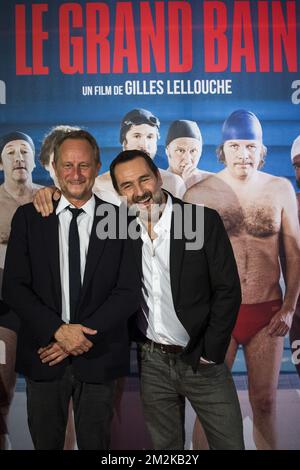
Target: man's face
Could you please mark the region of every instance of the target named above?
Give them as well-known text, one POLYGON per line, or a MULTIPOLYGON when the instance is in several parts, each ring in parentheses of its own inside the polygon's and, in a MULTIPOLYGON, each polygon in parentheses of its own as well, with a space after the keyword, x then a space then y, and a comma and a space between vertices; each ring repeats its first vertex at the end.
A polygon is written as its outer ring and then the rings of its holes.
POLYGON ((298 155, 296 155, 293 159, 293 164, 295 171, 296 183, 298 188, 300 188, 300 154, 298 155))
POLYGON ((237 139, 235 140, 231 140, 225 141, 223 148, 225 157, 225 163, 230 174, 237 179, 246 179, 252 176, 254 172, 258 169, 261 160, 263 148, 261 141, 251 140, 241 140, 237 139))
POLYGON ((9 180, 21 184, 26 182, 31 176, 31 174, 35 166, 34 158, 34 154, 32 149, 28 142, 24 140, 14 140, 7 143, 3 149, 1 156, 2 162, 0 166, 2 170, 3 169, 5 177, 5 180, 9 180))
POLYGON ((186 137, 182 137, 173 140, 169 144, 166 150, 167 156, 168 156, 169 166, 172 172, 181 176, 185 168, 188 166, 196 168, 200 158, 201 154, 202 146, 199 140, 194 138, 186 137))
POLYGON ((136 208, 136 211, 149 214, 153 209, 153 205, 161 205, 165 199, 161 188, 162 184, 162 180, 160 174, 156 175, 152 172, 144 158, 138 157, 130 161, 116 165, 115 170, 115 177, 117 182, 119 194, 127 198, 127 206, 136 208))
POLYGON ((132 125, 128 131, 127 131, 125 139, 123 143, 123 150, 133 150, 135 149, 144 151, 149 154, 152 159, 154 158, 157 151, 157 142, 158 136, 156 127, 146 124, 142 124, 138 125, 132 125))
POLYGON ((100 164, 96 164, 92 147, 89 142, 83 139, 66 139, 60 147, 58 159, 56 163, 53 160, 53 167, 62 192, 67 199, 71 202, 73 200, 86 202, 91 196, 94 182, 100 168, 100 164))

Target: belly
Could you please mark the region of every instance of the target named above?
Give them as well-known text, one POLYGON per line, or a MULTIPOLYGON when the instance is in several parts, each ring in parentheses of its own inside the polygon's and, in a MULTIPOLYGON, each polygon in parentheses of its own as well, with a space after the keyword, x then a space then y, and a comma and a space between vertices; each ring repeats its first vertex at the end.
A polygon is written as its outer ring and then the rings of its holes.
POLYGON ((281 290, 279 282, 280 278, 279 250, 278 245, 278 235, 274 235, 266 238, 260 239, 253 237, 248 234, 243 234, 238 237, 232 237, 231 240, 238 268, 242 291, 242 303, 249 304, 258 303, 281 298, 281 290))

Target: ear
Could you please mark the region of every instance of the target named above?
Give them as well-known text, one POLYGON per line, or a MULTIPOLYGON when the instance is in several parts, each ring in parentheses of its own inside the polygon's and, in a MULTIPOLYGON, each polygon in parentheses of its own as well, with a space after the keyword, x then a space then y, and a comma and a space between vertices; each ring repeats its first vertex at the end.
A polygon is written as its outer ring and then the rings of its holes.
POLYGON ((53 160, 51 163, 52 166, 54 170, 56 177, 57 175, 57 169, 55 161, 53 160))
POLYGON ((4 171, 3 169, 3 165, 1 160, 0 162, 0 171, 4 171))
POLYGON ((169 153, 168 146, 165 148, 165 152, 168 159, 172 158, 171 157, 169 153))

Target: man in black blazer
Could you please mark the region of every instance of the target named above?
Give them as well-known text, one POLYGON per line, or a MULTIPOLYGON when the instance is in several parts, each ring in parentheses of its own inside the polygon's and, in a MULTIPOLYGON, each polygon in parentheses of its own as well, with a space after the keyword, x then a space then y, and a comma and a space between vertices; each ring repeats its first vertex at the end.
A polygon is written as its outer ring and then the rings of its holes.
POLYGON ((128 373, 129 365, 129 344, 127 330, 127 320, 136 310, 139 304, 140 282, 138 272, 132 265, 131 247, 128 241, 117 237, 98 238, 96 228, 103 217, 103 202, 91 193, 100 165, 99 149, 94 138, 87 131, 77 130, 62 137, 55 146, 53 164, 62 192, 62 196, 53 213, 46 219, 37 213, 32 204, 23 205, 17 210, 12 223, 12 229, 7 251, 3 283, 3 299, 17 314, 21 321, 18 340, 16 370, 26 376, 29 429, 36 449, 63 449, 69 401, 72 395, 77 439, 79 449, 107 449, 109 444, 109 433, 112 414, 115 379, 128 373))
POLYGON ((240 283, 231 245, 222 222, 216 211, 203 207, 184 203, 161 189, 162 181, 159 171, 149 156, 141 151, 133 150, 121 152, 111 164, 110 171, 113 184, 120 196, 126 197, 128 206, 137 217, 136 227, 130 227, 131 235, 139 229, 140 236, 133 243, 142 280, 142 307, 137 318, 137 325, 144 338, 140 348, 141 392, 145 417, 155 449, 182 449, 184 445, 184 397, 188 398, 202 423, 211 449, 243 449, 242 419, 238 400, 231 374, 224 363, 224 359, 241 301, 240 283))

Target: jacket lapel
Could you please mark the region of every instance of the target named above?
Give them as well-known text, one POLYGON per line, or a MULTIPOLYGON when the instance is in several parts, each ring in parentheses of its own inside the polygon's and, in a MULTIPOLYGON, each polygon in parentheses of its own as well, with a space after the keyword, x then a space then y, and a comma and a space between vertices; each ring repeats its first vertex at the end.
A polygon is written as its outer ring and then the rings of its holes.
MULTIPOLYGON (((172 294, 175 310, 178 303, 179 288, 180 278, 185 247, 184 229, 183 224, 184 219, 182 210, 180 216, 173 208, 172 215, 171 223, 170 244, 170 278, 172 294), (175 221, 175 217, 181 217, 180 221, 175 221), (181 233, 177 233, 180 226, 181 228, 181 233), (175 234, 177 236, 175 239, 175 234)), ((180 203, 180 201, 176 199, 172 197, 172 203, 180 203)), ((184 206, 182 203, 180 205, 184 206)))
POLYGON ((106 242, 106 240, 102 240, 97 237, 96 228, 98 223, 104 216, 96 216, 98 206, 103 202, 95 196, 96 203, 95 208, 94 219, 92 227, 87 255, 85 269, 84 277, 81 295, 81 302, 84 297, 88 286, 92 278, 100 258, 101 258, 106 242))
MULTIPOLYGON (((139 272, 141 278, 143 278, 142 263, 142 247, 143 243, 141 238, 140 236, 136 239, 132 239, 130 240, 132 244, 135 260, 137 264, 139 272)), ((135 229, 139 232, 140 232, 140 227, 137 223, 135 219, 131 223, 136 225, 135 229)))
POLYGON ((48 216, 49 217, 43 218, 41 216, 42 234, 44 241, 45 251, 47 255, 53 280, 53 284, 55 291, 55 295, 54 300, 57 311, 61 312, 61 303, 62 299, 61 292, 60 267, 59 252, 59 231, 58 218, 55 212, 56 208, 56 203, 53 213, 48 216))

